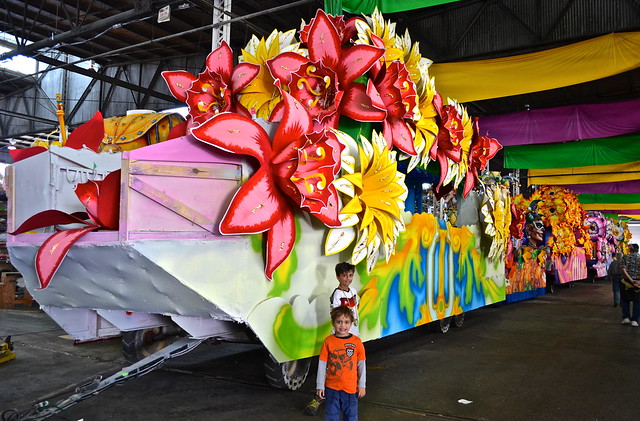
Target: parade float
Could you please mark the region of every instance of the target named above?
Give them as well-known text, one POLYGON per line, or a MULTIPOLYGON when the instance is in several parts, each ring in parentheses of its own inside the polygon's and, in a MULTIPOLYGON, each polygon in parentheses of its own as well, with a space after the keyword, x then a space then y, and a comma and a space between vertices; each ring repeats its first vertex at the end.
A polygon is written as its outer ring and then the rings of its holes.
POLYGON ((585 224, 586 213, 574 193, 563 187, 545 185, 537 189, 526 199, 522 194, 513 198, 511 234, 512 242, 506 259, 508 283, 507 290, 507 301, 512 302, 544 294, 548 283, 555 284, 563 284, 587 278, 587 257, 592 258, 593 246, 585 224))
POLYGON ((364 342, 434 322, 441 331, 462 323, 464 313, 505 299, 505 257, 511 222, 509 193, 500 177, 482 174, 501 145, 482 133, 479 122, 454 100, 441 97, 428 71, 429 63, 407 33, 400 35, 380 13, 348 19, 321 11, 298 31, 274 32, 266 39, 253 37, 234 62, 234 54, 224 42, 207 57, 204 71, 197 75, 178 70, 163 73, 172 94, 189 107, 187 121, 163 141, 142 147, 120 148, 116 138, 104 134, 101 115, 72 132, 65 145, 22 149, 7 172, 7 188, 10 204, 8 245, 12 263, 21 271, 30 292, 43 309, 79 342, 122 334, 124 355, 133 362, 161 348, 175 336, 259 342, 268 350, 265 366, 271 385, 291 389, 300 387, 324 338, 330 333, 329 295, 336 285, 334 265, 348 260, 357 266, 354 284, 361 298, 359 329, 364 342), (457 201, 457 210, 446 218, 429 212, 424 205, 427 196, 439 203, 445 195, 457 201))

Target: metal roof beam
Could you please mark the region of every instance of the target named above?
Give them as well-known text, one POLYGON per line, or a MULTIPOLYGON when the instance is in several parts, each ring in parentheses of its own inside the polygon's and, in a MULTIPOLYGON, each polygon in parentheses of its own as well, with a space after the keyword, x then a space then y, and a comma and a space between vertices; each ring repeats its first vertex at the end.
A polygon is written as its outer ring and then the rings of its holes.
POLYGON ((33 121, 45 124, 50 124, 57 125, 58 121, 56 120, 39 117, 28 114, 19 113, 14 111, 6 110, 0 110, 0 115, 6 115, 11 117, 15 117, 31 121, 33 121))
POLYGON ((54 66, 57 68, 61 68, 93 78, 96 78, 104 82, 127 89, 145 94, 153 97, 172 102, 176 102, 176 99, 172 96, 146 88, 115 78, 101 74, 93 70, 83 68, 69 63, 65 63, 61 61, 43 56, 40 56, 38 60, 54 66))
POLYGON ((107 29, 122 22, 154 14, 157 9, 170 4, 179 2, 181 0, 160 0, 153 2, 134 2, 135 8, 84 26, 79 26, 69 31, 54 36, 45 40, 38 41, 25 46, 19 46, 13 50, 0 55, 0 61, 5 60, 18 55, 32 55, 39 50, 45 48, 52 47, 60 43, 75 39, 85 34, 99 32, 107 29))

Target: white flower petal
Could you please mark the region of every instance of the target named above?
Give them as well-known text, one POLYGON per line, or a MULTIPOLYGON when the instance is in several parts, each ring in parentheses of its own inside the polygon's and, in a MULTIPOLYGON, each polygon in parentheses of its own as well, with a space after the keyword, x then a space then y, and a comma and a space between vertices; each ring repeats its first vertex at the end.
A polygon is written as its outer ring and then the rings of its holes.
POLYGON ((325 242, 325 255, 332 255, 340 252, 344 250, 352 243, 355 238, 355 230, 352 228, 336 228, 330 229, 325 242))

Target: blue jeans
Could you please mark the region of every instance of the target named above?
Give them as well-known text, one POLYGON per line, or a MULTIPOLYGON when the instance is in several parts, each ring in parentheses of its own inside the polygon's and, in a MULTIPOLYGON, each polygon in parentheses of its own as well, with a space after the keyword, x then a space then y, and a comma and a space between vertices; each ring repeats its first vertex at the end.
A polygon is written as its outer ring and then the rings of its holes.
POLYGON ((325 421, 340 421, 340 413, 344 415, 343 421, 358 421, 358 399, 356 393, 351 394, 329 388, 325 388, 325 421))
POLYGON ((633 301, 625 300, 624 297, 621 302, 622 315, 623 319, 628 318, 632 321, 638 321, 640 316, 640 302, 636 301, 633 302, 633 313, 630 317, 630 303, 633 301))
POLYGON ((613 298, 614 304, 619 304, 620 302, 620 281, 622 277, 622 275, 618 274, 612 274, 611 277, 613 294, 613 298))

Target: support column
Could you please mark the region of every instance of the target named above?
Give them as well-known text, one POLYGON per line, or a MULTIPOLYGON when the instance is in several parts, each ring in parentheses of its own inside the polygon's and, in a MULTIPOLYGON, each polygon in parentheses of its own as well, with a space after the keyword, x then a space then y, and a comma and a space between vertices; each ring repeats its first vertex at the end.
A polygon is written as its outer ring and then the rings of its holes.
MULTIPOLYGON (((213 0, 213 24, 224 21, 230 20, 231 4, 231 0, 213 0)), ((230 23, 218 26, 212 28, 212 51, 218 48, 223 40, 230 44, 230 23)))

